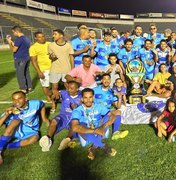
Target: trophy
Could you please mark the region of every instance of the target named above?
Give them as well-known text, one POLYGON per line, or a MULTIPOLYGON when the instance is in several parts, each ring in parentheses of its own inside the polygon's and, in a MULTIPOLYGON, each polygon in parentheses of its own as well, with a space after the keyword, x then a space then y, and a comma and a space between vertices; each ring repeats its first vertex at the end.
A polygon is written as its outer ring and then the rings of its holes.
POLYGON ((145 96, 142 95, 142 91, 141 86, 143 83, 143 79, 145 75, 145 69, 142 62, 140 60, 136 59, 130 61, 129 62, 128 60, 126 70, 126 74, 129 78, 132 84, 132 87, 130 91, 129 102, 131 104, 145 103, 145 96))

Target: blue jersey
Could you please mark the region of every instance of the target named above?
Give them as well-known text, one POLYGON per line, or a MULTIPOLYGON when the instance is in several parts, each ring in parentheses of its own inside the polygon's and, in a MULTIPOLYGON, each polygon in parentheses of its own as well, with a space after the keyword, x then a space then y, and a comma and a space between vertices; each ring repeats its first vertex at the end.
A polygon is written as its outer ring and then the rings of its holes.
POLYGON ((18 139, 25 139, 32 135, 37 134, 37 133, 39 130, 39 117, 40 113, 39 113, 41 109, 44 105, 45 104, 41 101, 37 100, 29 100, 27 103, 27 107, 24 109, 19 109, 19 114, 13 114, 9 115, 7 119, 5 120, 4 124, 9 125, 12 120, 17 119, 21 120, 21 124, 18 127, 15 134, 13 135, 18 139))
POLYGON ((148 52, 145 48, 143 48, 139 50, 139 57, 143 63, 146 71, 145 74, 146 77, 145 78, 152 80, 154 75, 155 62, 153 65, 148 65, 146 61, 150 61, 149 62, 154 60, 154 54, 151 48, 148 52))
POLYGON ((170 46, 170 47, 175 49, 176 47, 176 41, 171 42, 170 40, 167 44, 170 46))
POLYGON ((131 60, 136 59, 138 56, 138 50, 134 49, 130 50, 132 51, 127 52, 125 47, 124 49, 123 47, 123 49, 121 49, 118 55, 118 59, 122 61, 124 68, 126 68, 126 63, 131 60))
POLYGON ((102 104, 104 105, 110 110, 112 104, 117 101, 117 98, 114 94, 112 89, 110 88, 107 90, 105 90, 101 87, 103 86, 98 86, 94 88, 95 100, 96 103, 102 104))
POLYGON ((15 52, 14 53, 14 59, 17 60, 28 60, 30 59, 29 55, 30 39, 26 36, 19 36, 21 37, 17 37, 14 42, 14 46, 18 47, 17 51, 15 52))
POLYGON ((157 32, 155 37, 153 34, 148 34, 147 40, 148 39, 153 40, 155 45, 161 44, 160 43, 160 42, 163 38, 164 40, 164 35, 159 33, 158 34, 157 32))
POLYGON ((80 122, 78 123, 90 128, 94 129, 100 127, 103 121, 102 119, 107 113, 108 115, 109 109, 107 107, 101 104, 96 104, 96 103, 91 106, 93 107, 87 108, 83 106, 85 105, 82 105, 77 108, 73 110, 71 120, 77 120, 80 122))
POLYGON ((164 63, 166 63, 168 59, 169 54, 169 50, 167 49, 164 51, 163 51, 159 48, 156 49, 158 53, 158 62, 159 64, 164 63))
MULTIPOLYGON (((74 39, 71 41, 72 49, 73 47, 74 51, 78 51, 82 50, 85 46, 89 45, 88 42, 88 40, 82 40, 78 37, 74 39)), ((86 55, 90 53, 89 50, 88 52, 80 54, 74 57, 74 63, 75 67, 76 67, 81 64, 82 64, 82 59, 83 55, 86 55)))
POLYGON ((123 44, 124 46, 124 40, 123 42, 122 38, 115 38, 117 39, 112 39, 111 42, 111 44, 113 44, 117 46, 119 50, 123 44))
POLYGON ((93 42, 96 42, 96 45, 100 44, 102 41, 101 39, 97 39, 93 40, 93 41, 89 39, 88 42, 88 43, 90 46, 91 47, 93 42))
POLYGON ((71 112, 72 114, 73 109, 72 105, 77 105, 78 107, 81 103, 81 92, 79 91, 77 96, 72 97, 68 92, 69 91, 63 90, 61 90, 60 93, 61 93, 61 97, 62 101, 60 109, 60 114, 63 114, 70 118, 71 116, 71 112))
POLYGON ((144 45, 145 38, 141 36, 137 37, 139 36, 132 35, 134 36, 131 36, 128 38, 133 40, 133 48, 137 49, 137 50, 141 49, 144 45))
POLYGON ((116 45, 112 44, 108 45, 105 45, 103 41, 102 43, 98 44, 95 49, 95 51, 97 54, 96 59, 95 57, 94 63, 100 67, 102 69, 106 68, 104 67, 107 66, 109 63, 108 58, 110 53, 113 53, 118 54, 119 50, 119 49, 116 45))

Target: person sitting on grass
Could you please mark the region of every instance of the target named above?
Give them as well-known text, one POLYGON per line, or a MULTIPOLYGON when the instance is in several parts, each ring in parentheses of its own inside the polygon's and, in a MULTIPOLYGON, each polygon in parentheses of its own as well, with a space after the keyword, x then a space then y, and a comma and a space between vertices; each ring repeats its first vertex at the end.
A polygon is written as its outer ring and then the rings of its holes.
POLYGON ((161 114, 157 120, 155 125, 158 130, 158 134, 157 132, 158 137, 160 137, 161 138, 164 134, 165 138, 168 134, 172 133, 171 134, 168 139, 169 142, 171 142, 172 137, 175 133, 176 131, 174 130, 176 127, 176 99, 170 98, 169 98, 166 103, 166 105, 165 109, 162 114, 161 114), (162 120, 166 119, 165 120, 165 121, 162 120), (173 134, 172 132, 173 130, 173 134))
POLYGON ((94 92, 93 90, 89 88, 85 88, 82 92, 82 105, 81 105, 77 108, 73 110, 71 120, 72 131, 78 133, 78 137, 82 146, 84 147, 88 145, 91 145, 89 149, 88 150, 88 158, 92 161, 95 157, 95 150, 98 148, 102 148, 105 152, 107 154, 111 156, 115 156, 117 151, 113 148, 108 147, 105 143, 101 142, 104 137, 108 138, 109 130, 108 126, 112 125, 116 118, 112 111, 111 113, 108 108, 102 104, 94 103, 94 92))
POLYGON ((150 83, 150 85, 147 91, 147 94, 144 96, 148 96, 151 95, 151 94, 153 90, 158 94, 159 94, 158 97, 165 98, 170 97, 171 95, 171 85, 172 84, 168 83, 168 79, 171 75, 168 71, 167 73, 167 68, 166 64, 162 63, 163 64, 160 64, 159 68, 159 72, 154 76, 153 81, 150 80, 146 80, 147 83, 150 83))
POLYGON ((38 100, 27 100, 26 95, 25 93, 21 91, 17 91, 12 94, 12 96, 13 106, 6 109, 6 111, 1 115, 0 122, 0 126, 4 125, 5 123, 6 127, 4 134, 0 137, 0 165, 3 164, 3 160, 2 153, 6 147, 8 149, 14 148, 18 148, 21 147, 26 146, 35 142, 38 141, 39 137, 39 116, 41 116, 42 121, 49 125, 49 120, 46 118, 45 113, 45 106, 43 102, 38 100), (15 141, 11 141, 12 139, 16 139, 15 141))
POLYGON ((69 129, 69 132, 67 138, 64 138, 61 142, 59 147, 58 150, 63 150, 68 147, 68 145, 70 142, 73 135, 73 134, 70 128, 70 124, 71 114, 74 108, 75 108, 81 104, 81 94, 79 90, 79 85, 78 83, 74 81, 70 81, 69 83, 68 81, 68 90, 61 90, 59 93, 59 95, 62 100, 60 111, 60 113, 55 117, 51 120, 47 135, 44 136, 40 139, 39 144, 42 148, 43 153, 44 152, 49 151, 52 144, 52 139, 54 135, 58 133, 62 130, 65 129, 69 129))
MULTIPOLYGON (((117 94, 117 98, 114 94, 112 89, 110 88, 111 78, 110 74, 106 74, 106 73, 102 75, 102 80, 101 78, 102 85, 100 85, 94 88, 95 100, 95 102, 101 104, 105 105, 108 109, 110 111, 112 111, 111 106, 113 105, 116 109, 120 109, 121 107, 121 97, 123 97, 119 94, 121 93, 117 94)), ((116 115, 116 119, 112 125, 112 140, 117 140, 117 139, 126 137, 128 135, 128 131, 119 131, 121 122, 121 113, 119 110, 115 110, 112 112, 116 115)))

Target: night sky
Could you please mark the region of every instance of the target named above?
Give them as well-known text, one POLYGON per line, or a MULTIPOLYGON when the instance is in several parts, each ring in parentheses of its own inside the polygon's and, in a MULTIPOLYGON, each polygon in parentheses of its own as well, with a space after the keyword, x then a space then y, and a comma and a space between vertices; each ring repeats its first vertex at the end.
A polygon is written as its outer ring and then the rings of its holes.
POLYGON ((127 14, 146 13, 153 13, 151 12, 159 13, 176 13, 176 0, 35 0, 37 1, 56 6, 70 9, 83 10, 95 12, 110 13, 117 13, 115 14, 122 13, 127 14))

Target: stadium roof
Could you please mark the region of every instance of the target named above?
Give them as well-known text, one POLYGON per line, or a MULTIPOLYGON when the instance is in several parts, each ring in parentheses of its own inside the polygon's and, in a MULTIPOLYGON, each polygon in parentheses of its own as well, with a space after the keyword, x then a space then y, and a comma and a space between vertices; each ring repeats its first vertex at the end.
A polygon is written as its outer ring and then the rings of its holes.
POLYGON ((142 13, 176 13, 176 0, 34 0, 36 1, 56 6, 57 7, 61 7, 70 9, 81 10, 85 10, 91 12, 113 13, 131 14, 142 13))

